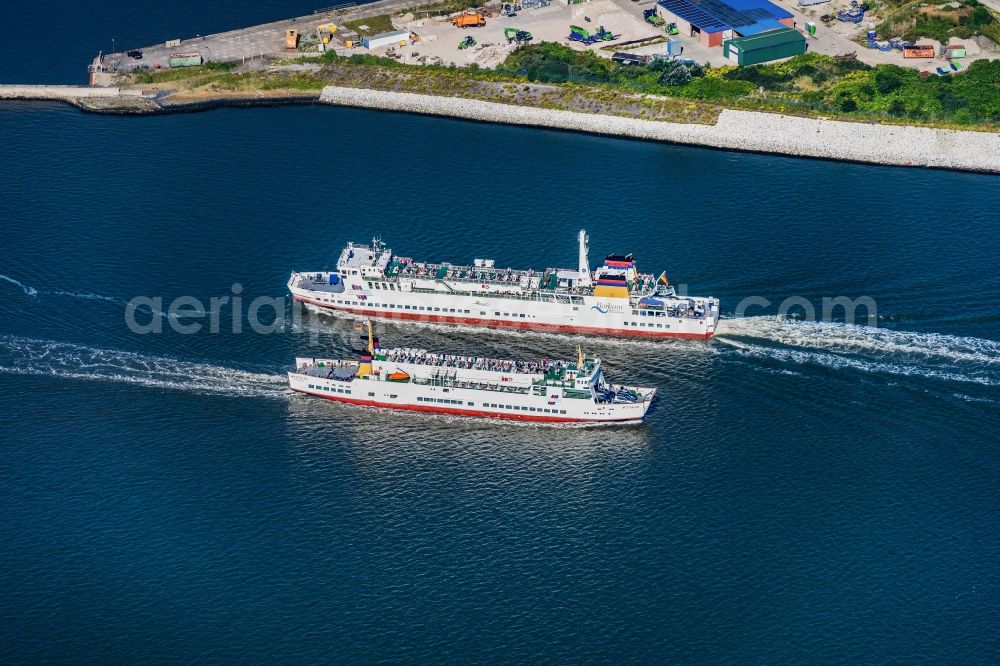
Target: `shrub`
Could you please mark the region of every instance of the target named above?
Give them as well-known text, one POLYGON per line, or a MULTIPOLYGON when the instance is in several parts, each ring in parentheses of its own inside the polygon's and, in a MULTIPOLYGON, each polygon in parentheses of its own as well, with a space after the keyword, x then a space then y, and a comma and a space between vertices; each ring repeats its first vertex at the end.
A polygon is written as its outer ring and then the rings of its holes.
POLYGON ((692 74, 688 67, 681 65, 675 61, 668 61, 670 66, 662 69, 659 78, 659 82, 665 85, 672 86, 677 86, 684 85, 692 79, 692 74))
POLYGON ((874 78, 875 87, 880 94, 889 94, 901 88, 907 80, 917 77, 917 73, 913 70, 894 65, 879 65, 875 67, 874 78))

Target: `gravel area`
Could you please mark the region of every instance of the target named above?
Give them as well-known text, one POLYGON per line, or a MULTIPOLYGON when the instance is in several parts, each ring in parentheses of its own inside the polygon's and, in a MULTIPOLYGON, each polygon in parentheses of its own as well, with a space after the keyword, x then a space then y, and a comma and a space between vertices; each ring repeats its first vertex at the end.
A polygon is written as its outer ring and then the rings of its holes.
POLYGON ((330 86, 323 89, 319 101, 330 104, 454 117, 490 122, 556 128, 600 134, 738 150, 891 165, 928 167, 1000 173, 1000 134, 825 120, 743 111, 723 110, 716 125, 684 124, 518 106, 459 98, 330 86))

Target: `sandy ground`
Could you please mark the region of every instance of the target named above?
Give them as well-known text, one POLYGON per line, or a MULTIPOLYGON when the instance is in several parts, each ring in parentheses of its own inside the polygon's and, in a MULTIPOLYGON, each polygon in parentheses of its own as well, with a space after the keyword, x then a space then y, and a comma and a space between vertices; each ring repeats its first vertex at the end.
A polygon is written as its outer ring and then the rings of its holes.
MULTIPOLYGON (((533 43, 550 42, 566 44, 580 50, 589 49, 610 58, 611 52, 599 50, 603 46, 661 34, 637 16, 624 10, 612 0, 598 0, 584 4, 569 6, 557 2, 547 7, 522 11, 514 18, 497 16, 487 19, 487 25, 481 28, 456 28, 448 19, 432 19, 417 21, 401 21, 399 26, 409 28, 420 40, 409 47, 393 49, 403 62, 413 63, 424 62, 434 59, 446 65, 467 66, 474 63, 481 67, 495 67, 516 47, 507 44, 503 34, 505 28, 514 28, 532 33, 533 43), (572 24, 595 32, 601 25, 619 37, 615 40, 587 46, 567 40, 572 24), (462 50, 457 47, 466 36, 474 36, 477 46, 462 50)), ((374 50, 372 54, 385 55, 388 48, 374 50)))
MULTIPOLYGON (((566 44, 576 49, 589 49, 604 57, 610 57, 613 51, 600 48, 636 39, 666 36, 662 31, 646 23, 642 17, 643 10, 654 6, 654 0, 595 0, 578 5, 567 5, 556 0, 548 7, 523 11, 513 18, 492 15, 484 28, 457 29, 446 17, 414 21, 412 15, 393 18, 399 27, 406 27, 419 37, 419 41, 407 47, 394 47, 394 57, 411 64, 433 62, 447 65, 493 67, 500 63, 515 47, 506 43, 502 30, 507 27, 530 31, 534 37, 533 43, 550 42, 566 44), (620 37, 614 41, 585 46, 567 39, 572 24, 594 32, 601 25, 620 37), (470 34, 479 42, 473 48, 459 50, 458 44, 470 34)), ((319 24, 332 20, 343 21, 349 16, 365 16, 374 11, 400 11, 422 0, 384 0, 379 3, 351 8, 344 13, 318 14, 216 34, 185 39, 178 47, 166 47, 163 43, 144 48, 145 57, 138 61, 117 53, 105 57, 105 66, 123 71, 139 68, 164 68, 171 53, 198 52, 207 60, 249 63, 269 57, 294 57, 303 53, 283 50, 285 29, 295 28, 308 37, 319 24)), ((905 60, 900 51, 883 52, 867 48, 857 41, 879 17, 873 14, 862 24, 849 24, 836 21, 824 25, 818 18, 824 14, 833 14, 849 5, 849 0, 838 0, 807 8, 799 8, 796 0, 772 0, 793 13, 798 28, 803 29, 806 21, 815 21, 818 34, 808 39, 810 51, 834 55, 856 53, 860 60, 869 64, 892 63, 931 71, 948 63, 942 59, 926 60, 905 60)), ((684 46, 682 57, 718 66, 729 64, 723 57, 721 48, 704 47, 688 35, 671 37, 684 46)), ((968 52, 967 63, 981 57, 1000 58, 1000 48, 990 42, 986 50, 980 47, 989 40, 963 40, 968 52)), ((632 50, 636 54, 664 53, 664 44, 632 50)), ((371 51, 377 55, 389 55, 389 47, 371 51)), ((355 48, 343 54, 366 52, 363 48, 355 48)), ((1000 6, 1000 0, 990 1, 1000 6)))

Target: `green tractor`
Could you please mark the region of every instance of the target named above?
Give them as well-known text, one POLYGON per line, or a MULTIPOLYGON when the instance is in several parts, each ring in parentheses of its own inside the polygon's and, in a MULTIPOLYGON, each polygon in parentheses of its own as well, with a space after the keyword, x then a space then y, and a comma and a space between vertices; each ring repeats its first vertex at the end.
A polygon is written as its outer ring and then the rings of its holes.
POLYGON ((476 45, 477 43, 473 36, 468 36, 458 45, 458 49, 463 50, 476 45))
POLYGON ((602 24, 597 31, 593 35, 597 40, 602 41, 612 41, 621 36, 619 35, 614 35, 609 31, 605 29, 602 24))
POLYGON ((523 44, 531 41, 533 37, 531 33, 527 31, 514 28, 506 28, 504 31, 504 36, 508 44, 514 43, 523 44))
POLYGON ((670 22, 665 29, 668 35, 679 35, 679 30, 677 24, 674 22, 670 22))

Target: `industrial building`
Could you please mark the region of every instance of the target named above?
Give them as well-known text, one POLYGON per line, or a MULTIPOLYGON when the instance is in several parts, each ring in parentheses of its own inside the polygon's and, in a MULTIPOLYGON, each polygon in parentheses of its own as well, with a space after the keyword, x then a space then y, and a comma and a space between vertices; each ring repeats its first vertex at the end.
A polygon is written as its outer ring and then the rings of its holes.
POLYGON ((740 37, 724 40, 723 45, 724 56, 735 64, 742 66, 753 65, 803 54, 807 49, 805 36, 797 30, 783 27, 746 37, 740 37))
POLYGON ((752 36, 769 31, 794 27, 793 14, 765 0, 658 0, 657 13, 666 21, 676 23, 681 34, 695 38, 704 46, 722 46, 724 40, 752 36))
POLYGON ((369 50, 387 46, 393 46, 408 45, 410 42, 410 34, 408 30, 398 30, 374 35, 364 38, 363 42, 363 46, 369 50))

